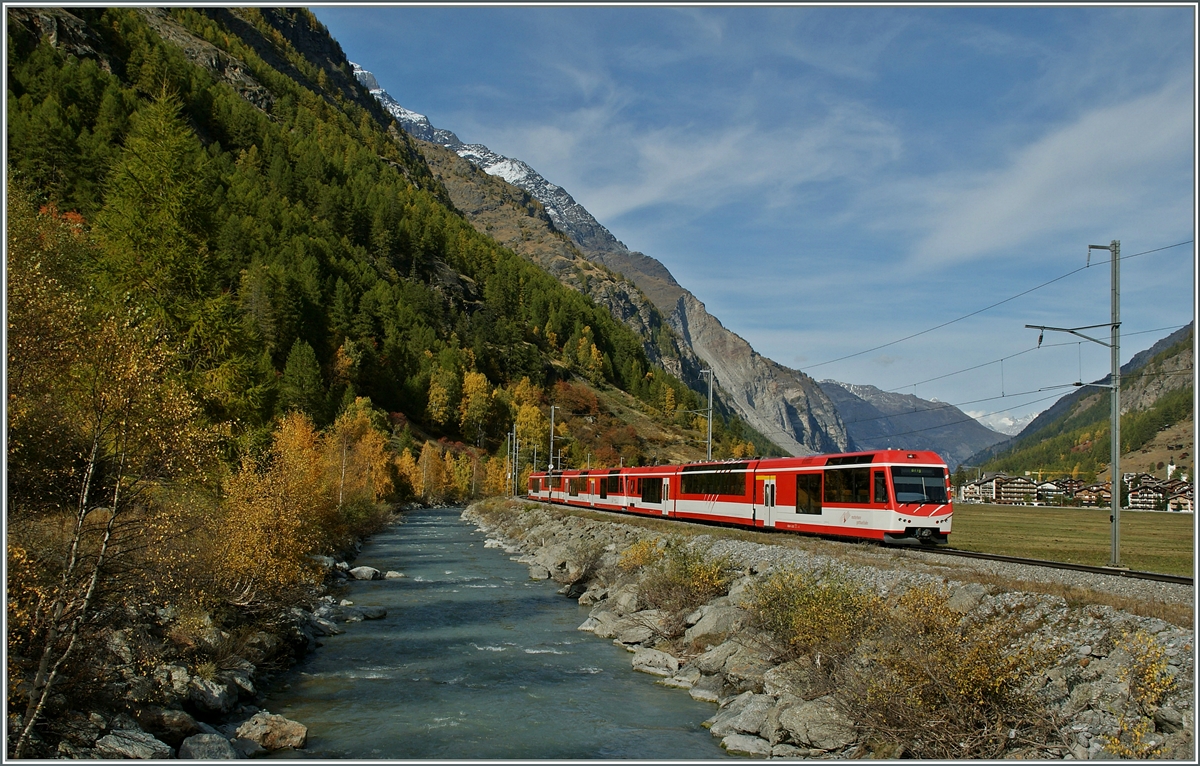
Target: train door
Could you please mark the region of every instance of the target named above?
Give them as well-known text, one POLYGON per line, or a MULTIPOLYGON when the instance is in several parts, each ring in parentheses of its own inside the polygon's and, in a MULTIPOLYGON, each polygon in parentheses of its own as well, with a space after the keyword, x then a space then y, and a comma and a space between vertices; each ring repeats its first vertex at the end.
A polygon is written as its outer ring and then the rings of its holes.
POLYGON ((776 478, 773 476, 763 478, 763 497, 761 519, 763 526, 774 526, 774 512, 776 497, 776 478))
POLYGON ((594 478, 588 478, 589 485, 588 489, 589 495, 589 503, 591 506, 595 506, 595 498, 597 493, 596 488, 597 480, 594 478))
POLYGON ((661 497, 663 506, 662 511, 663 515, 670 515, 671 507, 670 478, 665 476, 662 480, 662 486, 661 497))

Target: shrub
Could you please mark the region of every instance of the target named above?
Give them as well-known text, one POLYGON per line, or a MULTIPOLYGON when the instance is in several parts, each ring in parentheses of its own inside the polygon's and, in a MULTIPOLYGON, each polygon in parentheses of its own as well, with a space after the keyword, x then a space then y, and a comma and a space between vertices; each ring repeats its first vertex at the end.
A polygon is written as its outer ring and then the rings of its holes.
POLYGON ((689 612, 708 601, 725 593, 734 568, 728 557, 712 555, 711 546, 695 541, 689 544, 677 538, 670 538, 659 550, 659 554, 646 566, 639 592, 649 606, 675 613, 689 612))
POLYGON ((662 557, 662 539, 658 537, 647 537, 639 540, 631 545, 622 552, 618 565, 620 570, 627 573, 636 571, 651 564, 662 557))
POLYGON ((1132 634, 1127 634, 1115 642, 1116 647, 1130 654, 1130 663, 1121 669, 1120 680, 1128 685, 1132 709, 1121 714, 1117 736, 1104 736, 1102 740, 1106 750, 1118 757, 1132 759, 1148 759, 1158 756, 1163 742, 1151 738, 1154 732, 1154 723, 1151 716, 1176 683, 1169 673, 1165 651, 1150 634, 1140 630, 1132 634))
POLYGON ((788 659, 803 655, 811 657, 816 666, 831 670, 854 649, 870 627, 881 606, 880 599, 852 581, 844 572, 836 570, 821 572, 788 568, 777 570, 753 585, 750 592, 752 620, 757 627, 772 634, 778 642, 776 652, 788 659))
POLYGON ((868 650, 842 668, 839 679, 846 700, 876 740, 904 747, 911 756, 919 758, 995 758, 1014 743, 1044 744, 1049 729, 1047 718, 1029 688, 1029 680, 1040 659, 1033 649, 1019 648, 1020 626, 1013 617, 970 621, 948 607, 946 593, 937 587, 913 587, 901 595, 874 624, 868 650))

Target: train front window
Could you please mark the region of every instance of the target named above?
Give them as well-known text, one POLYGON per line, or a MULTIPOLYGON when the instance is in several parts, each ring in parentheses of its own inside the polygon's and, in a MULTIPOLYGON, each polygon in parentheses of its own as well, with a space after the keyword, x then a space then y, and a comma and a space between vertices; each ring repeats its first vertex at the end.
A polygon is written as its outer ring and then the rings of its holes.
POLYGON ((945 482, 945 469, 938 467, 892 467, 893 486, 897 503, 947 503, 945 482))

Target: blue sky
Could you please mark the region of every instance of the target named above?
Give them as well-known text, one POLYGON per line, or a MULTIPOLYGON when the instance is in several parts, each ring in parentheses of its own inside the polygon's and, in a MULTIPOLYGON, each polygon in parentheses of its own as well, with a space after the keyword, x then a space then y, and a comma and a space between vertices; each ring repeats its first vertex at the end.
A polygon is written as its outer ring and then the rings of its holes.
MULTIPOLYGON (((1109 370, 1108 348, 1049 333, 1041 350, 1028 323, 1072 327, 1109 321, 1109 266, 1096 266, 974 317, 870 353, 858 353, 960 317, 1084 266, 1088 245, 1120 240, 1125 257, 1195 238, 1195 20, 1193 7, 493 7, 315 6, 313 10, 354 61, 370 71, 397 101, 462 138, 524 161, 569 192, 626 245, 658 259, 726 325, 766 356, 813 375, 951 402, 974 414, 1025 416, 1050 406, 1057 392, 1021 393, 1102 376, 1109 370), (979 364, 979 369, 929 381, 979 364)), ((1195 249, 1191 243, 1122 262, 1122 361, 1188 321, 1195 315, 1195 249)))

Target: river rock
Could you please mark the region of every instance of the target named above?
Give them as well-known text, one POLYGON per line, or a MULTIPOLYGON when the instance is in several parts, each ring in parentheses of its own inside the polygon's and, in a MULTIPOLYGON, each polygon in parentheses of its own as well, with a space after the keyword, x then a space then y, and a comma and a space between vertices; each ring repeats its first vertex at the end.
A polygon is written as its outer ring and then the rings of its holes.
POLYGON ((741 734, 729 734, 722 739, 720 746, 731 754, 757 758, 768 758, 772 756, 772 747, 770 743, 756 736, 741 734))
POLYGON ((402 579, 407 578, 407 574, 393 570, 388 570, 384 575, 384 579, 402 579))
POLYGON ((983 597, 988 594, 988 590, 984 585, 977 583, 966 583, 954 589, 946 603, 948 608, 961 614, 965 614, 975 608, 983 597))
POLYGON ((540 581, 550 579, 550 571, 544 566, 540 564, 533 564, 529 566, 529 573, 530 579, 540 581))
POLYGON ((591 616, 597 621, 592 630, 598 638, 616 638, 624 620, 613 612, 607 611, 600 611, 591 616))
POLYGON ((384 618, 388 614, 385 608, 377 606, 363 606, 358 608, 365 620, 375 620, 384 618))
POLYGON ((353 579, 360 580, 373 580, 382 579, 382 573, 378 569, 368 566, 357 566, 347 572, 353 579))
POLYGON ((182 759, 203 760, 214 760, 237 759, 239 755, 227 738, 219 734, 208 734, 200 733, 187 738, 180 746, 178 757, 182 759))
POLYGON ((775 701, 771 696, 744 692, 738 696, 703 725, 709 725, 712 735, 721 737, 735 733, 758 735, 775 701))
POLYGON ((176 699, 187 697, 190 679, 190 675, 185 667, 178 665, 164 665, 157 666, 153 673, 153 679, 166 696, 176 699))
POLYGON ((190 681, 188 699, 198 709, 203 712, 210 713, 225 714, 230 712, 236 703, 238 695, 236 686, 231 682, 220 678, 209 680, 198 677, 192 677, 190 681))
POLYGON ((675 657, 665 652, 653 649, 643 648, 637 650, 632 659, 633 670, 659 676, 670 677, 679 669, 679 662, 675 657))
MULTIPOLYGON (((188 713, 180 709, 146 706, 135 709, 134 715, 139 726, 170 746, 177 747, 187 738, 203 731, 200 724, 188 713)), ((100 729, 104 728, 102 719, 100 719, 100 729)))
POLYGON ((724 639, 742 627, 748 617, 748 613, 744 610, 736 607, 710 607, 697 622, 686 630, 684 636, 685 643, 715 643, 724 639))
POLYGON ((173 752, 170 746, 148 733, 136 730, 117 730, 98 739, 95 748, 97 754, 104 758, 119 759, 161 760, 172 758, 173 752))
POLYGON ((661 681, 659 683, 670 688, 691 689, 700 678, 701 674, 700 670, 693 665, 690 665, 680 670, 672 676, 661 681))
POLYGON ((763 692, 765 673, 773 667, 769 653, 762 644, 755 640, 741 645, 725 662, 722 669, 727 683, 738 692, 750 691, 763 692))
POLYGON ((237 728, 237 737, 248 739, 261 745, 265 750, 272 751, 287 748, 303 748, 307 739, 307 726, 278 715, 274 715, 261 710, 237 728))
POLYGON ((731 640, 723 643, 695 658, 691 664, 698 668, 703 674, 713 674, 722 670, 728 658, 737 652, 741 645, 735 641, 731 640))
POLYGON ((630 583, 622 586, 612 593, 606 601, 609 605, 609 609, 621 617, 638 611, 639 597, 637 585, 630 583))
POLYGON ((803 701, 783 711, 779 717, 779 725, 787 731, 790 739, 800 745, 828 751, 842 748, 854 742, 857 736, 854 724, 836 708, 830 697, 822 697, 811 701, 803 701))
POLYGON ((694 700, 717 703, 724 694, 726 688, 723 677, 717 673, 712 675, 702 675, 689 690, 689 694, 694 700))

